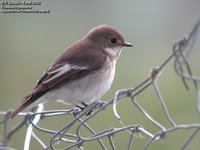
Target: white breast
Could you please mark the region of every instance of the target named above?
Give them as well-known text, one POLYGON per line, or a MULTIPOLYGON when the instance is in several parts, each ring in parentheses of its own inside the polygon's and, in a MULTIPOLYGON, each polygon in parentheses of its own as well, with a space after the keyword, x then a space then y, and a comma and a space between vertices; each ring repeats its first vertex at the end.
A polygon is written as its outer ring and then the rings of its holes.
POLYGON ((77 104, 81 102, 88 104, 97 100, 104 94, 105 94, 110 87, 113 81, 115 73, 115 66, 116 60, 111 61, 108 57, 105 64, 109 64, 109 66, 105 66, 100 70, 92 74, 86 76, 80 79, 72 81, 63 86, 64 87, 57 89, 52 90, 54 91, 49 92, 43 96, 41 98, 42 101, 48 99, 56 100, 60 100, 64 102, 65 103, 77 104))

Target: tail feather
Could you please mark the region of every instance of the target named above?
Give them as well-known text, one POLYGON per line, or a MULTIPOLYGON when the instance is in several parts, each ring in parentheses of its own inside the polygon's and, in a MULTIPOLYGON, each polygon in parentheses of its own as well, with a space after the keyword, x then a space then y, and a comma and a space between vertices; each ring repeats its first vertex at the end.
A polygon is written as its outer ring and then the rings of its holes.
POLYGON ((22 105, 19 107, 11 113, 8 117, 8 119, 11 118, 12 119, 13 118, 20 112, 27 107, 23 105, 22 105))
POLYGON ((11 118, 12 119, 13 118, 20 112, 26 108, 35 101, 31 100, 31 98, 28 99, 23 101, 23 103, 15 110, 7 117, 8 119, 11 118))
POLYGON ((35 95, 29 96, 30 97, 25 97, 25 99, 23 100, 21 105, 9 115, 7 115, 9 116, 5 118, 9 119, 10 117, 12 119, 13 118, 20 112, 26 108, 37 100, 47 92, 47 89, 46 91, 42 91, 42 92, 35 95))

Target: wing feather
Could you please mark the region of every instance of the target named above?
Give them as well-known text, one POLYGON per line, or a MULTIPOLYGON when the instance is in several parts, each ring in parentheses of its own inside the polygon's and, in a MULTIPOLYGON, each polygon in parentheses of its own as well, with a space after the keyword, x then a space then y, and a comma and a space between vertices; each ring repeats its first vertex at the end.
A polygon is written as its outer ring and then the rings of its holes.
POLYGON ((96 50, 94 50, 95 46, 89 46, 88 48, 88 45, 83 43, 83 42, 78 43, 80 44, 76 44, 71 47, 65 51, 64 52, 53 64, 53 65, 46 70, 42 76, 38 81, 36 86, 21 100, 23 100, 21 106, 16 109, 12 114, 11 112, 10 118, 12 118, 19 112, 34 102, 39 98, 49 91, 50 89, 55 88, 63 84, 63 83, 67 84, 70 81, 76 80, 96 71, 101 68, 104 64, 106 60, 106 55, 102 52, 104 51, 99 52, 96 50))

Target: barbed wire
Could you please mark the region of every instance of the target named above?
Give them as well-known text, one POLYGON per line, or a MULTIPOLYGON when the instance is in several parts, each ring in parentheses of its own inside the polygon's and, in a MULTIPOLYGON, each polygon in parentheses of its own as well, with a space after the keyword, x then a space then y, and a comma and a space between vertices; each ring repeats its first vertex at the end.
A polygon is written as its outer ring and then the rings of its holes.
POLYGON ((27 126, 26 136, 24 143, 24 149, 27 150, 30 148, 31 138, 34 138, 43 150, 50 150, 48 149, 56 150, 58 146, 62 145, 62 149, 67 150, 75 148, 82 149, 84 148, 84 144, 92 141, 96 141, 96 144, 100 146, 100 148, 104 150, 110 149, 116 150, 117 148, 113 138, 114 135, 125 132, 129 134, 129 139, 127 143, 127 149, 129 150, 134 149, 134 141, 136 133, 149 137, 149 141, 143 145, 143 150, 147 150, 153 143, 161 139, 165 139, 169 134, 178 130, 195 129, 192 133, 182 144, 179 150, 184 150, 191 142, 200 131, 200 123, 192 124, 177 124, 173 119, 170 114, 167 106, 157 83, 157 79, 164 67, 175 57, 174 66, 176 72, 182 80, 186 89, 189 89, 189 82, 193 82, 196 92, 197 108, 200 113, 200 87, 199 89, 200 78, 194 75, 193 74, 188 61, 188 56, 192 51, 197 39, 199 26, 200 26, 200 19, 195 25, 190 33, 182 38, 174 44, 171 55, 158 67, 153 67, 149 76, 142 82, 134 88, 122 89, 116 92, 114 98, 106 102, 97 101, 88 106, 82 111, 78 108, 75 108, 67 110, 61 110, 43 111, 43 104, 39 104, 35 112, 22 112, 17 115, 24 116, 24 119, 12 128, 8 128, 9 120, 4 119, 11 111, 0 112, 0 115, 4 116, 0 124, 3 128, 2 142, 0 140, 0 149, 14 150, 8 146, 8 142, 11 138, 19 129, 25 125, 27 126), (122 122, 121 117, 118 113, 117 108, 118 102, 124 100, 125 98, 129 98, 134 106, 139 110, 141 114, 145 116, 151 124, 158 128, 158 132, 154 133, 150 132, 150 129, 145 129, 142 125, 134 124, 126 125, 122 122), (166 127, 157 121, 150 115, 147 112, 136 100, 136 96, 140 94, 151 86, 152 86, 156 95, 167 121, 170 125, 170 127, 166 127), (121 124, 121 127, 114 127, 97 132, 89 123, 89 121, 102 111, 110 107, 113 108, 114 115, 121 124), (72 118, 68 123, 58 130, 54 130, 42 127, 43 126, 38 125, 40 120, 44 120, 47 118, 57 117, 55 116, 71 116, 72 118), (46 144, 37 134, 39 133, 44 133, 51 136, 50 141, 46 144), (81 134, 82 128, 91 134, 85 137, 81 134), (103 138, 108 138, 108 142, 104 142, 103 138), (73 133, 68 131, 73 128, 73 133))

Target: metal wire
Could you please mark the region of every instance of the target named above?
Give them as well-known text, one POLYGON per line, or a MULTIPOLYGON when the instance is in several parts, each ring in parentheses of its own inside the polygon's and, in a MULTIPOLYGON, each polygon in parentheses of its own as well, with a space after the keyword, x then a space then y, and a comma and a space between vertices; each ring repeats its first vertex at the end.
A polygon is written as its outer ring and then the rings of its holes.
MULTIPOLYGON (((12 128, 8 128, 8 120, 4 119, 0 120, 0 126, 2 126, 4 131, 0 145, 0 149, 13 149, 7 145, 10 139, 22 126, 27 125, 27 135, 25 139, 24 149, 28 150, 31 142, 31 137, 33 137, 41 147, 41 149, 46 150, 50 149, 52 150, 56 150, 59 145, 63 147, 60 149, 69 150, 74 148, 83 149, 85 144, 94 141, 101 149, 105 150, 109 149, 116 150, 118 148, 113 137, 115 135, 121 135, 121 133, 129 134, 129 139, 127 142, 127 149, 129 150, 134 149, 135 134, 141 134, 149 139, 144 145, 143 148, 145 150, 149 149, 154 142, 164 139, 170 134, 178 130, 184 130, 193 129, 193 131, 186 140, 182 142, 182 146, 180 146, 180 150, 184 150, 193 141, 200 130, 200 123, 180 124, 176 123, 171 116, 167 106, 159 88, 157 81, 157 79, 166 65, 175 57, 174 65, 175 71, 180 78, 181 78, 186 89, 189 89, 189 82, 193 82, 196 94, 198 112, 200 112, 200 90, 199 88, 200 78, 194 75, 193 75, 190 63, 188 61, 188 55, 192 52, 194 44, 196 43, 200 24, 200 19, 195 25, 190 33, 174 44, 171 55, 158 67, 153 67, 149 76, 142 82, 138 86, 126 89, 118 90, 115 94, 114 98, 106 102, 97 101, 88 106, 82 111, 78 108, 67 110, 61 110, 43 111, 42 106, 38 107, 37 112, 22 112, 17 115, 24 116, 24 119, 12 128), (91 119, 95 117, 102 111, 111 107, 113 108, 114 115, 121 123, 121 117, 118 112, 117 109, 118 102, 123 100, 125 98, 129 98, 132 103, 139 111, 151 124, 157 128, 157 133, 152 133, 151 129, 144 128, 142 125, 134 124, 126 125, 122 123, 122 127, 114 127, 97 132, 98 131, 94 127, 90 125, 91 119), (170 126, 168 127, 157 121, 140 105, 136 99, 136 96, 140 94, 151 86, 155 89, 151 92, 155 92, 161 108, 166 119, 170 126), (58 130, 54 130, 42 127, 37 123, 41 120, 45 121, 45 119, 55 117, 58 116, 69 116, 73 119, 67 121, 65 125, 58 130), (38 133, 44 133, 52 137, 48 142, 44 142, 38 133), (82 128, 91 135, 84 137, 82 134, 82 128), (72 134, 70 129, 74 129, 72 134), (87 114, 92 111, 90 115, 87 114)), ((0 115, 4 116, 3 118, 8 115, 10 111, 0 112, 0 115)))

